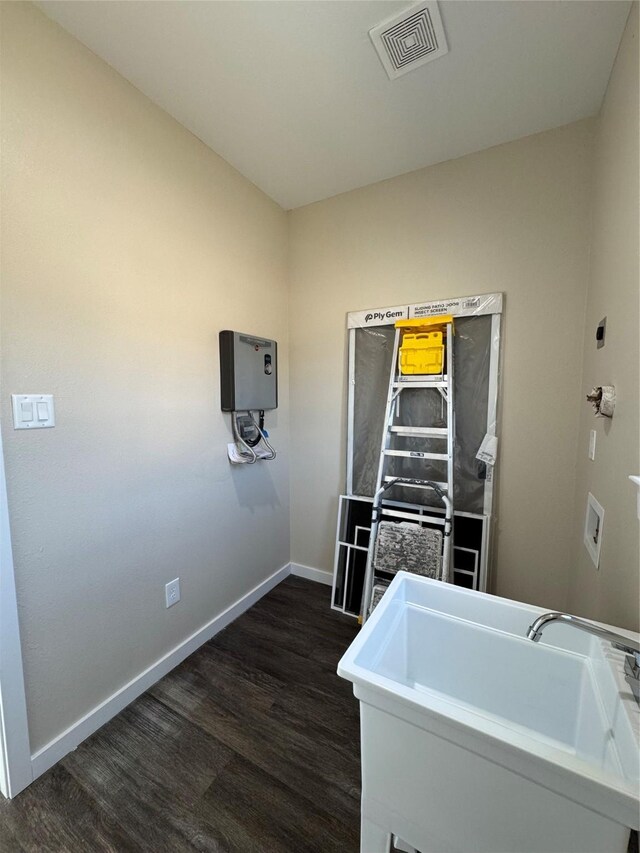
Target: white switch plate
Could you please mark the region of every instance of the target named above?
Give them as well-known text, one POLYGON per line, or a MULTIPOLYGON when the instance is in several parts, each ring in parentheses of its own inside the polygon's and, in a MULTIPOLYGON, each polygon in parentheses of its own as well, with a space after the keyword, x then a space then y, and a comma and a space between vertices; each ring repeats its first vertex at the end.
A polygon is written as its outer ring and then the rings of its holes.
POLYGON ((180 589, 179 578, 177 578, 166 584, 165 591, 166 607, 168 608, 180 601, 180 589))
POLYGON ((13 394, 12 402, 14 429, 32 429, 55 427, 55 415, 53 395, 47 395, 33 394, 29 395, 21 394, 13 394))
POLYGON ((590 432, 589 445, 589 449, 588 454, 590 459, 593 460, 595 459, 596 442, 596 434, 597 436, 596 430, 591 430, 590 432))

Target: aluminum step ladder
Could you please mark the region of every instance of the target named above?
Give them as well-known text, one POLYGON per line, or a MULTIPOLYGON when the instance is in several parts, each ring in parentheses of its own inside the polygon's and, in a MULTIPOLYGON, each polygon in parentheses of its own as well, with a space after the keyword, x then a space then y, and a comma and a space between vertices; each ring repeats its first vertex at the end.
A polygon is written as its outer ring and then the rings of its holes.
POLYGON ((438 579, 449 583, 452 579, 453 493, 455 426, 454 387, 453 316, 424 318, 424 327, 439 327, 443 332, 444 354, 440 373, 404 373, 401 361, 401 344, 408 325, 407 321, 397 321, 377 478, 372 510, 372 521, 364 581, 360 622, 365 622, 377 602, 372 599, 376 581, 376 560, 380 537, 382 516, 425 529, 422 523, 427 522, 431 531, 435 525, 442 528, 441 564, 437 575, 438 579), (439 426, 426 424, 418 426, 402 423, 401 393, 409 389, 418 390, 425 394, 440 394, 446 409, 446 426, 439 426), (395 486, 432 491, 444 504, 446 514, 417 514, 383 506, 383 502, 395 486), (389 472, 393 459, 397 457, 414 459, 416 472, 419 476, 421 463, 430 462, 442 470, 442 480, 422 479, 418 476, 393 476, 389 472), (418 439, 425 449, 419 450, 398 449, 396 445, 396 437, 418 439))

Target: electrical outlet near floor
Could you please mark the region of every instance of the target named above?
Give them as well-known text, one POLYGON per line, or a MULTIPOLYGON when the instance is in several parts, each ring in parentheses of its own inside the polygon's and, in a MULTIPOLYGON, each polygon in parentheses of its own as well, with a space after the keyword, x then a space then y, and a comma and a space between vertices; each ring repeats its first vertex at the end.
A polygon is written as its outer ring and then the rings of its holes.
POLYGON ((180 585, 179 578, 177 578, 166 584, 165 591, 166 607, 168 608, 180 601, 180 585))

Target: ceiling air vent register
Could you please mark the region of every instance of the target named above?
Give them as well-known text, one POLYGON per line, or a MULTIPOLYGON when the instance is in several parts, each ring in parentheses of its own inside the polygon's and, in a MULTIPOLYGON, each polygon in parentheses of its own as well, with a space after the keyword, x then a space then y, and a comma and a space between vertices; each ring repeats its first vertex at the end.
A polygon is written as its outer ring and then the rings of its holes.
POLYGON ((446 54, 448 48, 437 2, 433 1, 416 4, 370 30, 369 34, 390 79, 394 79, 446 54))

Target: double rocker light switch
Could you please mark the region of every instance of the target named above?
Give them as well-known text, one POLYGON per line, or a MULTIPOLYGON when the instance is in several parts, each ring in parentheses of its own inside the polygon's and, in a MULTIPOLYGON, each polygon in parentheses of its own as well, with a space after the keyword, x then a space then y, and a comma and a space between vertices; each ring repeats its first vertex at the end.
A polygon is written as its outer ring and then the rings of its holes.
POLYGON ((15 429, 29 429, 51 427, 55 426, 53 395, 32 395, 16 394, 12 396, 13 417, 15 429))

